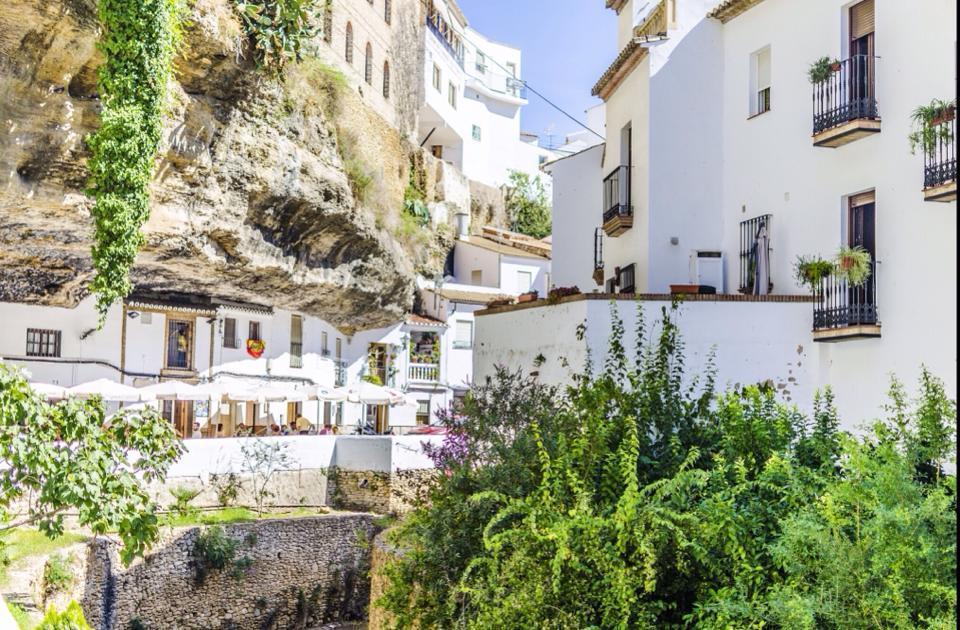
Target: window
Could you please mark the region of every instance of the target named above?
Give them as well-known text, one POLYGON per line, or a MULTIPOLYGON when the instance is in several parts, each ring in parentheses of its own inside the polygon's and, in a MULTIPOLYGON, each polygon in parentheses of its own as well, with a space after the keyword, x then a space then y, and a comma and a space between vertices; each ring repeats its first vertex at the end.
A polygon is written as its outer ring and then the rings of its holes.
POLYGON ((475 67, 479 72, 484 73, 486 69, 486 61, 485 54, 478 50, 476 54, 476 60, 475 67))
MULTIPOLYGON (((764 256, 766 261, 770 260, 770 234, 772 215, 766 214, 740 222, 740 283, 739 292, 745 294, 760 294, 755 284, 758 261, 764 256), (766 252, 761 251, 762 244, 766 242, 766 252)), ((772 281, 768 285, 767 294, 772 290, 772 281)))
POLYGON ((382 94, 385 99, 390 99, 390 71, 389 62, 384 61, 383 70, 383 79, 382 94))
POLYGON ((390 24, 392 20, 392 4, 391 0, 385 0, 384 5, 384 19, 387 24, 390 24))
POLYGON ((418 406, 416 416, 416 424, 421 426, 430 424, 430 400, 418 401, 418 406))
POLYGON ((248 327, 248 339, 255 340, 261 340, 260 327, 260 323, 257 321, 250 321, 248 327))
POLYGON ((223 347, 228 348, 238 348, 238 343, 236 325, 236 318, 224 318, 223 347))
POLYGON ((767 47, 751 55, 751 92, 750 115, 755 116, 769 111, 771 107, 771 49, 767 47))
POLYGON ((471 270, 471 284, 476 286, 482 285, 482 281, 483 277, 482 270, 471 270))
POLYGON ((34 329, 28 329, 26 339, 26 355, 40 357, 61 357, 61 331, 56 330, 34 329))
POLYGON ((443 145, 431 145, 431 153, 435 158, 439 159, 443 159, 443 145))
POLYGON ((167 333, 166 368, 175 369, 191 369, 193 334, 193 322, 180 320, 168 320, 167 333))
POLYGON ((635 293, 635 264, 630 264, 620 269, 618 274, 617 281, 620 293, 635 293))
POLYGON ((325 6, 323 20, 323 38, 325 42, 329 44, 332 42, 333 34, 333 9, 332 2, 328 2, 325 6))
POLYGON ((531 290, 533 285, 533 273, 529 271, 517 271, 517 291, 520 293, 525 293, 531 290))
POLYGON ((352 23, 348 22, 346 26, 345 49, 345 59, 348 64, 353 64, 353 30, 352 23))
POLYGON ((510 77, 516 78, 517 74, 516 64, 513 62, 506 62, 506 70, 510 77))
POLYGON ((367 84, 372 84, 373 74, 373 53, 371 44, 368 42, 365 48, 364 78, 364 79, 367 84))
POLYGON ((340 337, 335 340, 335 356, 338 361, 342 358, 342 341, 340 337))
POLYGON ((303 322, 302 317, 298 315, 291 315, 291 322, 290 349, 290 368, 301 368, 303 364, 302 359, 302 354, 303 344, 302 346, 303 322))
POLYGON ((329 356, 328 333, 324 331, 321 335, 321 352, 322 356, 329 356))
POLYGON ((448 101, 452 108, 457 109, 457 91, 456 87, 454 83, 450 82, 448 85, 448 101))
POLYGON ((472 348, 473 342, 473 322, 468 320, 457 320, 455 323, 455 337, 453 343, 453 347, 456 348, 467 349, 472 348))
POLYGON ((440 68, 437 64, 433 64, 433 86, 438 92, 441 91, 442 79, 442 73, 440 68))
POLYGON ((541 166, 547 162, 548 158, 548 156, 542 154, 538 156, 538 164, 541 166))
POLYGON ((472 125, 472 136, 473 140, 477 141, 481 141, 481 128, 477 125, 472 125))

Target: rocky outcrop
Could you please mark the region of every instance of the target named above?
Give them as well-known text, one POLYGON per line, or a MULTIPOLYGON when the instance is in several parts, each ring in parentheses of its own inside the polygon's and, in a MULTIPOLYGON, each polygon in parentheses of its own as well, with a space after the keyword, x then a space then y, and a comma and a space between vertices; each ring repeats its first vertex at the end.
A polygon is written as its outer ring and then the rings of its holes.
MULTIPOLYGON (((244 39, 229 0, 196 0, 175 69, 164 139, 151 190, 151 217, 145 227, 146 242, 131 276, 138 289, 206 294, 219 298, 266 304, 322 317, 347 332, 397 321, 412 306, 414 273, 443 265, 443 242, 408 239, 397 227, 411 150, 382 119, 377 123, 348 88, 341 122, 309 74, 325 71, 320 64, 306 65, 282 82, 269 78, 244 59, 244 39), (363 203, 354 197, 344 167, 340 142, 351 126, 379 161, 372 174, 374 190, 363 203)), ((95 73, 101 59, 95 47, 98 30, 94 0, 7 0, 0 11, 0 300, 74 306, 85 296, 92 274, 90 200, 85 194, 87 148, 83 139, 100 124, 95 73)))

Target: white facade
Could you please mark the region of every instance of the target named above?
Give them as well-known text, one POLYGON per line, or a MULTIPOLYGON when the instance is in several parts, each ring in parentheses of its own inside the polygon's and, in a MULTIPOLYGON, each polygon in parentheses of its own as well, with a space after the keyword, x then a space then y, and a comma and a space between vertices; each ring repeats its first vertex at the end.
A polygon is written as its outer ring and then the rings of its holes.
MULTIPOLYGON (((878 267, 866 307, 875 308, 876 325, 826 325, 814 321, 815 304, 789 306, 806 316, 784 318, 782 335, 803 349, 811 388, 832 385, 844 420, 852 427, 877 415, 892 373, 913 386, 922 364, 945 380, 950 396, 956 393, 956 202, 925 202, 923 156, 909 153, 910 112, 933 99, 951 100, 955 94, 956 4, 946 0, 917 3, 875 0, 871 46, 876 58, 872 84, 880 120, 861 123, 880 127, 836 148, 815 146, 812 97, 806 69, 821 56, 844 59, 851 55, 851 3, 838 0, 799 4, 788 0, 675 1, 643 3, 630 0, 611 3, 620 13, 618 36, 623 54, 595 88, 606 102, 606 141, 602 170, 603 176, 624 165, 629 173, 632 225, 618 235, 603 236, 604 277, 609 291, 617 269, 634 265, 636 293, 668 293, 672 284, 697 283, 690 260, 699 249, 722 254, 724 272, 714 286, 721 294, 750 290, 747 260, 740 257, 754 242, 744 221, 764 217, 770 235, 770 279, 773 296, 805 293, 793 280, 795 259, 802 254, 831 258, 841 244, 859 244, 853 238, 869 231, 878 267), (849 226, 855 195, 869 192, 875 218, 869 229, 849 226), (760 89, 769 88, 765 107, 757 105, 760 89), (719 4, 717 19, 706 15, 719 4), (834 344, 821 341, 836 332, 834 344)), ((593 231, 603 224, 603 191, 595 196, 592 224, 580 212, 586 200, 554 205, 554 232, 557 284, 579 284, 592 272, 593 231)), ((728 360, 744 370, 748 359, 775 370, 753 344, 757 330, 767 326, 771 311, 762 297, 725 310, 737 316, 709 318, 683 331, 717 340, 721 374, 729 371, 728 360)), ((513 349, 552 340, 553 322, 533 327, 552 331, 550 336, 514 337, 520 326, 505 314, 478 317, 478 338, 513 349)), ((556 191, 577 191, 591 186, 579 180, 598 176, 585 156, 581 169, 564 169, 562 160, 553 167, 556 191)), ((854 292, 839 291, 843 318, 871 316, 853 312, 854 292)), ((585 313, 588 329, 607 326, 602 314, 585 313)), ((479 375, 490 368, 482 347, 476 368, 479 375)), ((532 349, 511 357, 523 364, 538 353, 532 349)), ((520 319, 544 307, 510 314, 520 319)), ((816 311, 830 317, 836 315, 822 305, 816 311)), ((738 380, 750 383, 753 369, 738 380)), ((683 308, 704 309, 702 301, 683 308)))
POLYGON ((539 146, 534 138, 521 133, 520 118, 521 109, 527 102, 521 76, 521 50, 490 39, 470 27, 455 0, 437 0, 425 4, 427 26, 424 30, 424 97, 420 113, 418 140, 441 158, 452 163, 471 179, 496 187, 506 184, 510 170, 522 171, 533 177, 540 175, 539 166, 553 156, 552 152, 539 146))

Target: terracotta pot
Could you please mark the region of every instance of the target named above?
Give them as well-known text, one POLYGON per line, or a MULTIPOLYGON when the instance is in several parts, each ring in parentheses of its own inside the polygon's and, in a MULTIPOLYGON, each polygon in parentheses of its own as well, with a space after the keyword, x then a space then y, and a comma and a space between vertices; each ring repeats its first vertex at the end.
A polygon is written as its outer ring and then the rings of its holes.
POLYGON ((517 301, 519 303, 531 302, 537 300, 539 294, 535 291, 531 292, 525 293, 518 296, 517 301))
POLYGON ((830 69, 832 72, 836 72, 840 71, 841 67, 841 63, 837 62, 839 63, 831 63, 830 65, 830 69))
POLYGON ((847 257, 839 259, 839 265, 840 269, 846 271, 852 268, 855 263, 854 259, 847 257))
POLYGON ((932 126, 936 126, 954 119, 955 117, 955 107, 950 106, 946 109, 938 116, 931 119, 930 124, 932 126))
POLYGON ((695 284, 671 284, 670 286, 671 294, 695 294, 699 293, 699 285, 695 284))

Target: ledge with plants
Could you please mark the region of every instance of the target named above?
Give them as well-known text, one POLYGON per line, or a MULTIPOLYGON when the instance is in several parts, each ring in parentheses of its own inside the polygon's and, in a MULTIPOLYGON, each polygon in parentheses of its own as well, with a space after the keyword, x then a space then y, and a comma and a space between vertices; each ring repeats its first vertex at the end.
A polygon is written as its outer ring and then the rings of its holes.
POLYGON ((872 259, 870 253, 861 246, 845 247, 840 248, 832 260, 823 259, 818 255, 799 255, 794 265, 794 276, 800 286, 808 288, 814 294, 820 290, 821 282, 828 277, 833 276, 854 287, 863 285, 869 278, 871 274, 872 259))
POLYGON ((813 84, 817 84, 822 83, 830 78, 834 72, 840 71, 841 63, 838 59, 825 56, 813 62, 808 69, 808 79, 813 84))
POLYGON ((912 130, 908 136, 911 152, 915 154, 918 148, 926 154, 933 153, 938 143, 948 143, 954 140, 952 125, 943 124, 955 120, 956 99, 949 101, 934 99, 928 104, 916 108, 911 115, 912 130))

